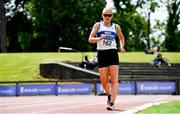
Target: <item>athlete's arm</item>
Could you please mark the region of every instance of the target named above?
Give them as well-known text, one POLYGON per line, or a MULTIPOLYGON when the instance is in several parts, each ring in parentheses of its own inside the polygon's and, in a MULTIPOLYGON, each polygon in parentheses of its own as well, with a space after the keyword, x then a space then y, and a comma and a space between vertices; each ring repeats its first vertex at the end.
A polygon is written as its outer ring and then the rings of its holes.
POLYGON ((125 52, 124 46, 125 44, 125 40, 123 34, 122 34, 120 26, 116 24, 116 32, 118 36, 120 43, 120 50, 121 52, 125 52))
POLYGON ((91 32, 89 36, 89 40, 88 38, 89 43, 95 43, 105 38, 106 36, 107 35, 102 35, 99 37, 95 37, 98 31, 100 25, 98 21, 97 23, 95 23, 91 32))

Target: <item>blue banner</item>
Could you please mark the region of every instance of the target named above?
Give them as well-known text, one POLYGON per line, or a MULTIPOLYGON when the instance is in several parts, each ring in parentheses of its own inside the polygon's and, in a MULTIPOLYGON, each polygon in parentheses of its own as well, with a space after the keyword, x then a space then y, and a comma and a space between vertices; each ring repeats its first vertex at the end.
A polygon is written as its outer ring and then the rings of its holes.
POLYGON ((16 96, 16 86, 0 86, 0 96, 16 96))
POLYGON ((135 92, 135 83, 133 82, 121 82, 123 83, 119 83, 119 94, 134 94, 135 92))
POLYGON ((93 84, 66 84, 62 85, 63 84, 57 86, 57 94, 69 95, 80 94, 91 94, 93 91, 92 87, 93 89, 93 84))
POLYGON ((17 94, 20 95, 54 95, 55 93, 55 85, 53 84, 40 84, 38 85, 19 85, 17 88, 17 94))
MULTIPOLYGON (((135 92, 135 83, 133 82, 122 82, 124 83, 119 83, 119 92, 118 90, 119 94, 134 94, 135 92)), ((98 94, 104 94, 105 92, 101 84, 99 83, 97 83, 96 86, 97 87, 96 92, 98 94)))
MULTIPOLYGON (((26 95, 68 95, 85 94, 89 94, 93 93, 93 84, 57 84, 59 85, 51 84, 33 84, 29 85, 22 85, 12 86, 4 85, 0 86, 0 96, 7 96, 26 95)), ((138 95, 139 94, 143 94, 150 93, 150 94, 157 93, 165 93, 172 94, 176 92, 176 82, 170 82, 152 81, 146 81, 142 82, 138 81, 139 82, 123 82, 119 83, 119 94, 135 94, 136 91, 138 95)), ((96 86, 96 93, 99 94, 104 94, 105 92, 101 84, 102 83, 97 83, 96 86)))
POLYGON ((176 91, 176 83, 174 82, 137 82, 137 93, 175 93, 176 91))

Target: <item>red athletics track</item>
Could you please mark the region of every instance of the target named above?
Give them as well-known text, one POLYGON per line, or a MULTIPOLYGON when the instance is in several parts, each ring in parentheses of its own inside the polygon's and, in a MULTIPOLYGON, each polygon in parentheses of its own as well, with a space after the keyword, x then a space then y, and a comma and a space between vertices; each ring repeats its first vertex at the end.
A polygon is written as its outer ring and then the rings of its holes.
POLYGON ((9 97, 0 97, 0 114, 96 114, 100 113, 107 114, 120 114, 124 111, 126 111, 149 103, 153 103, 163 101, 180 100, 180 96, 162 95, 120 95, 117 97, 116 104, 116 110, 114 111, 107 111, 106 108, 106 103, 107 97, 105 96, 85 95, 61 95, 57 96, 29 96, 9 97))

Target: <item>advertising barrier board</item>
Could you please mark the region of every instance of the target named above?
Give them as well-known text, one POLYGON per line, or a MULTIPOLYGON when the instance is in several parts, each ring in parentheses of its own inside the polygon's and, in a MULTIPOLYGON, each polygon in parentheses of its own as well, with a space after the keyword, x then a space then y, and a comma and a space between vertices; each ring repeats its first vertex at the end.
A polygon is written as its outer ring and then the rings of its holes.
POLYGON ((64 85, 60 84, 62 85, 58 85, 57 90, 57 94, 69 95, 76 94, 91 94, 93 91, 92 87, 93 89, 93 84, 62 84, 64 85))
POLYGON ((0 86, 0 96, 16 96, 16 86, 0 86))
POLYGON ((175 93, 176 91, 176 83, 174 82, 137 82, 137 93, 175 93))
POLYGON ((17 88, 17 94, 20 95, 53 95, 55 92, 55 85, 53 84, 38 84, 36 85, 19 85, 17 88))
MULTIPOLYGON (((24 85, 9 86, 11 85, 4 85, 0 86, 0 96, 12 96, 31 95, 72 95, 85 94, 89 94, 93 93, 94 85, 95 84, 31 84, 27 85, 23 84, 24 85)), ((139 81, 137 82, 123 82, 119 83, 119 94, 152 94, 156 93, 161 94, 174 94, 176 91, 176 82, 172 81, 163 82, 159 81, 139 81)), ((104 94, 105 92, 102 87, 101 83, 96 83, 96 94, 104 94)))
MULTIPOLYGON (((119 83, 119 94, 134 94, 135 92, 135 83, 133 82, 122 82, 124 83, 119 83)), ((96 92, 97 94, 101 94, 105 93, 105 92, 101 84, 99 83, 97 83, 96 86, 96 92)))

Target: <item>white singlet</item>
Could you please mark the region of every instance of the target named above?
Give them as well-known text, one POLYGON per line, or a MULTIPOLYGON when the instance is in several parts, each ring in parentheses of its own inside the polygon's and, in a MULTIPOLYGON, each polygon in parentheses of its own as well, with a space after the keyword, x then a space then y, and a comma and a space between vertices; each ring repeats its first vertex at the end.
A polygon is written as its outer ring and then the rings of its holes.
POLYGON ((97 42, 97 50, 102 50, 113 49, 117 49, 116 44, 116 39, 115 41, 116 35, 116 26, 113 22, 110 27, 108 27, 104 26, 104 22, 100 22, 99 25, 100 23, 99 29, 96 35, 96 37, 99 37, 103 34, 107 35, 107 37, 97 42))

